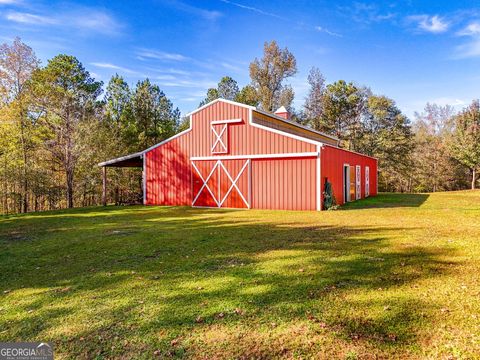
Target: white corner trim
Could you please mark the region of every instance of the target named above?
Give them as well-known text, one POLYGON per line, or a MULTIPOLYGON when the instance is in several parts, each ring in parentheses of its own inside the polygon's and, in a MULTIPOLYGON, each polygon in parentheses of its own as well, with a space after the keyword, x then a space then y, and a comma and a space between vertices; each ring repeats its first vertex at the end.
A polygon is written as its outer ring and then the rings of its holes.
POLYGON ((146 193, 146 187, 147 175, 146 160, 146 156, 143 156, 143 161, 142 178, 143 196, 143 204, 146 205, 147 198, 146 193))
POLYGON ((321 168, 321 145, 317 145, 317 153, 318 153, 316 161, 316 205, 317 211, 321 211, 322 209, 321 194, 322 189, 321 168))
POLYGON ((227 160, 250 159, 271 159, 280 158, 315 157, 319 156, 319 152, 303 152, 301 153, 282 153, 260 154, 234 155, 216 156, 206 156, 192 157, 189 159, 193 161, 206 160, 227 160))

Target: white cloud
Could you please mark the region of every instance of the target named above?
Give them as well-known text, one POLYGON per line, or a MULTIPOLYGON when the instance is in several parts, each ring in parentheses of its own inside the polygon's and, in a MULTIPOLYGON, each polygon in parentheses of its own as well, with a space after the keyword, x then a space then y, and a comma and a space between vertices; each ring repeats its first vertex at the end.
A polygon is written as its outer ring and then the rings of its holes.
POLYGON ((196 88, 207 89, 211 87, 214 87, 218 84, 214 81, 204 80, 185 80, 163 81, 161 80, 157 82, 159 85, 167 87, 191 88, 196 88))
POLYGON ((261 9, 254 7, 245 5, 235 2, 227 0, 219 0, 227 4, 235 6, 242 9, 257 13, 261 15, 263 15, 280 19, 285 20, 289 20, 285 17, 283 17, 277 14, 265 11, 261 9))
POLYGON ((430 101, 428 102, 443 106, 449 105, 455 107, 460 107, 465 105, 468 103, 464 100, 452 97, 439 97, 441 98, 437 98, 430 101))
POLYGON ((338 37, 342 37, 342 35, 331 31, 327 29, 320 26, 315 26, 315 30, 320 31, 318 32, 323 32, 329 35, 338 37))
POLYGON ((95 62, 93 62, 89 64, 91 65, 100 68, 108 69, 117 70, 130 73, 134 71, 131 70, 111 63, 95 62))
POLYGON ((460 45, 456 47, 456 51, 454 55, 454 58, 461 59, 465 58, 480 57, 480 37, 479 37, 465 44, 460 45))
POLYGON ((234 65, 227 62, 221 62, 220 65, 226 69, 237 73, 242 73, 246 71, 244 68, 240 68, 239 66, 234 65))
POLYGON ((214 10, 209 10, 190 5, 183 2, 174 0, 174 1, 167 2, 172 6, 181 11, 197 16, 201 17, 206 20, 211 21, 215 21, 223 15, 221 12, 214 10))
POLYGON ((149 76, 141 72, 137 71, 111 63, 105 62, 91 62, 89 64, 95 67, 103 69, 112 70, 119 73, 121 75, 129 75, 133 76, 146 78, 149 77, 149 76))
POLYGON ((40 25, 50 25, 57 24, 57 20, 53 18, 45 16, 32 14, 23 12, 9 12, 5 17, 7 20, 23 24, 40 25))
POLYGON ((20 3, 22 1, 16 0, 0 0, 0 5, 12 5, 20 3))
POLYGON ((426 15, 413 15, 415 16, 410 16, 406 19, 411 22, 415 22, 418 30, 426 32, 435 33, 442 33, 448 30, 450 23, 437 15, 432 16, 426 15))
POLYGON ((337 8, 341 15, 346 16, 356 22, 360 24, 367 25, 374 23, 386 21, 392 21, 396 18, 397 14, 390 12, 385 12, 385 10, 379 7, 378 4, 370 3, 354 2, 346 6, 338 6, 337 8))
MULTIPOLYGON (((109 14, 102 11, 96 10, 88 10, 85 15, 81 16, 77 16, 73 18, 73 26, 77 28, 105 34, 115 34, 120 31, 121 25, 109 14)), ((65 19, 64 23, 66 24, 67 20, 65 19)))
MULTIPOLYGON (((274 13, 266 11, 256 7, 250 6, 245 5, 240 3, 228 0, 219 0, 226 4, 234 6, 239 8, 245 10, 256 13, 260 15, 266 16, 274 18, 281 20, 286 23, 293 23, 303 28, 304 24, 298 21, 297 22, 288 17, 284 16, 274 13)), ((320 26, 314 26, 313 28, 317 31, 325 33, 332 36, 341 37, 341 35, 337 33, 328 30, 320 26)), ((311 29, 312 27, 310 25, 306 25, 311 29)))
POLYGON ((480 23, 477 22, 473 22, 468 25, 463 29, 457 33, 457 35, 462 36, 480 36, 480 23))
POLYGON ((95 9, 82 7, 77 7, 66 11, 48 12, 55 15, 48 15, 40 13, 31 13, 16 11, 10 11, 3 16, 9 21, 24 25, 35 26, 55 26, 66 29, 73 29, 81 32, 100 33, 110 35, 116 34, 121 30, 121 25, 117 22, 113 16, 103 11, 95 9))
POLYGON ((137 59, 142 60, 146 58, 159 60, 166 61, 184 61, 188 59, 187 57, 180 54, 174 53, 170 53, 161 51, 146 49, 141 49, 137 51, 137 59))

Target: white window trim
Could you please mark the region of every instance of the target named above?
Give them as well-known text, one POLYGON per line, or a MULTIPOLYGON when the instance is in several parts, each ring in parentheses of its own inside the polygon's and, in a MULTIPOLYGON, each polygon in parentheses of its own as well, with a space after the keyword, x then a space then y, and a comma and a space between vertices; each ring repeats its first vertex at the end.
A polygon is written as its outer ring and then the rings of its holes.
POLYGON ((211 152, 215 154, 216 153, 228 153, 228 123, 224 123, 222 128, 221 128, 220 132, 217 132, 215 128, 213 123, 212 122, 211 129, 212 131, 215 135, 216 139, 213 144, 211 148, 211 152), (220 144, 222 149, 224 150, 215 150, 217 146, 217 144, 220 144), (222 140, 222 136, 226 133, 225 137, 226 137, 227 144, 222 140))

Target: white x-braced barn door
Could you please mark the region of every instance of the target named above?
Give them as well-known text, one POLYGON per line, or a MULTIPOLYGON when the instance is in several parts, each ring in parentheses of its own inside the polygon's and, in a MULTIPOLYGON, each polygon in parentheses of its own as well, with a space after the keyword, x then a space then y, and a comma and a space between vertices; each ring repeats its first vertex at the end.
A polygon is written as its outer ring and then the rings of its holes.
POLYGON ((251 172, 249 159, 230 159, 228 160, 192 160, 192 168, 193 192, 192 206, 218 207, 235 208, 250 208, 250 182, 251 172))

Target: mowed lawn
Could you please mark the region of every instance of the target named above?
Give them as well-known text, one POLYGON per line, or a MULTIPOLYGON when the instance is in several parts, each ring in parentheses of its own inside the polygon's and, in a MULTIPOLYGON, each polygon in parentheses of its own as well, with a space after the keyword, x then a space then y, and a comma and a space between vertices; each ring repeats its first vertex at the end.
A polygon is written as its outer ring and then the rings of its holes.
POLYGON ((339 211, 311 212, 216 210, 164 207, 101 207, 5 217, 0 217, 0 341, 53 341, 57 358, 125 358, 265 359, 274 358, 337 358, 341 359, 398 358, 465 359, 480 358, 480 191, 409 195, 387 194, 350 204, 339 211))

